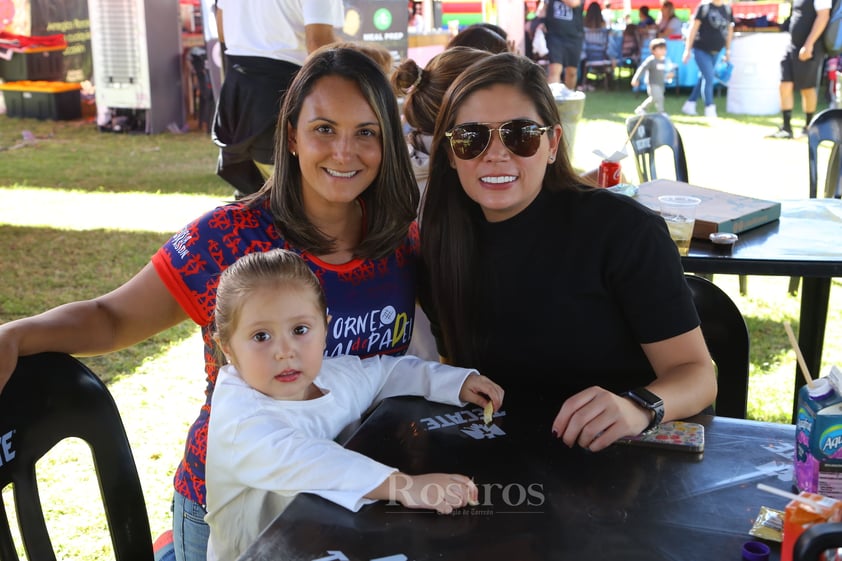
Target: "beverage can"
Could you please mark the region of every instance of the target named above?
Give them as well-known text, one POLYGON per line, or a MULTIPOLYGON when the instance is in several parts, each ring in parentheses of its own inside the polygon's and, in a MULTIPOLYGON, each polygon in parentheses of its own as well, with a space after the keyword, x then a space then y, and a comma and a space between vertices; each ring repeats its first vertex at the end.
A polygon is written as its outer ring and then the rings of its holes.
POLYGON ((621 166, 619 162, 603 160, 600 165, 598 171, 598 185, 601 187, 609 187, 617 185, 621 182, 621 166))

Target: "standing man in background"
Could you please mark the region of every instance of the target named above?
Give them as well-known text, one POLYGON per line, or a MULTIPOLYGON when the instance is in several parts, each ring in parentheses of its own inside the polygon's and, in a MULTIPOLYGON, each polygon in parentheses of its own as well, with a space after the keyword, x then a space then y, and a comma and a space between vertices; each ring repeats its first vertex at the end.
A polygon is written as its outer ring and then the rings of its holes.
POLYGON ((236 188, 235 197, 257 192, 271 173, 273 164, 274 132, 284 92, 310 52, 337 39, 334 29, 342 27, 344 19, 343 0, 217 0, 217 17, 219 38, 225 43, 227 65, 212 129, 213 142, 221 148, 216 173, 236 188))
POLYGON ((546 40, 549 53, 548 83, 557 83, 562 81, 561 73, 563 69, 564 77, 563 82, 569 90, 575 90, 577 82, 577 75, 583 46, 584 32, 584 21, 582 0, 542 0, 537 12, 544 20, 546 40))
POLYGON ((824 62, 825 52, 821 37, 829 19, 832 0, 793 0, 789 24, 790 42, 781 63, 780 101, 783 118, 783 123, 780 129, 769 136, 773 138, 789 139, 794 138, 791 123, 792 110, 794 106, 794 91, 797 87, 801 94, 802 109, 805 114, 805 125, 801 132, 806 135, 806 129, 816 110, 817 104, 817 87, 824 62))

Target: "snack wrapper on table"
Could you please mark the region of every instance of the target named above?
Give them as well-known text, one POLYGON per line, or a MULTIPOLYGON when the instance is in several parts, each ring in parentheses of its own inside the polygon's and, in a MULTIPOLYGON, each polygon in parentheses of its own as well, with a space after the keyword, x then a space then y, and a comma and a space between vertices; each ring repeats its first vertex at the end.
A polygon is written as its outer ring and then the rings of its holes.
POLYGON ((751 535, 769 541, 782 542, 784 511, 762 506, 749 533, 751 535))

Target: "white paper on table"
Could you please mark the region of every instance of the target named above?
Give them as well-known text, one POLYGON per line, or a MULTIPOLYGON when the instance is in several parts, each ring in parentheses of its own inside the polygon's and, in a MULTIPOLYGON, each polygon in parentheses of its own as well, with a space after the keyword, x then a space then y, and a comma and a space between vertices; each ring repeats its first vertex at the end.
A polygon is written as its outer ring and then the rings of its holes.
POLYGON ((618 162, 628 156, 624 147, 622 150, 616 151, 609 155, 598 149, 593 150, 593 153, 599 156, 604 160, 612 162, 618 162))

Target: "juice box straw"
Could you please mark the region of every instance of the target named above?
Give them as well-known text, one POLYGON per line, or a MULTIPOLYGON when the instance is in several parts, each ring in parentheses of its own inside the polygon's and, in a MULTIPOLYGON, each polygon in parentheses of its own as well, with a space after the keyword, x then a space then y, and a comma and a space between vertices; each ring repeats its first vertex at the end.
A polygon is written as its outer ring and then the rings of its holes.
POLYGON ((809 505, 818 513, 825 509, 819 503, 811 499, 780 489, 762 483, 758 483, 757 486, 758 489, 809 505))
POLYGON ((797 360, 808 387, 812 387, 813 379, 803 357, 802 353, 792 330, 790 322, 784 322, 784 327, 788 336, 791 345, 796 355, 797 360))

